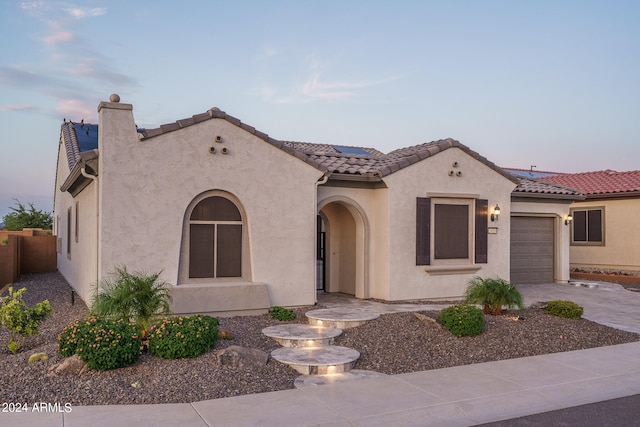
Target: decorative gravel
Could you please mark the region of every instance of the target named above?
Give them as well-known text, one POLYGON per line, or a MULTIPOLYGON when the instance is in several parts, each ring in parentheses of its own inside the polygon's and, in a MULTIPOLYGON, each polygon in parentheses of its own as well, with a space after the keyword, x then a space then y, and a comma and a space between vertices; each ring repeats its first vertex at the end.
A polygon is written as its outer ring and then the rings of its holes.
MULTIPOLYGON (((88 309, 78 297, 71 306, 71 289, 58 273, 23 275, 14 288, 27 287, 24 298, 28 306, 48 298, 55 312, 40 325, 38 336, 27 338, 22 351, 15 356, 7 351, 8 334, 3 327, 0 331, 0 388, 3 402, 26 403, 30 405, 41 402, 81 405, 179 403, 287 389, 292 389, 299 374, 291 368, 271 359, 264 367, 249 369, 232 368, 218 365, 215 355, 216 351, 230 345, 258 348, 268 353, 279 346, 274 340, 261 334, 263 328, 280 323, 267 315, 220 318, 220 329, 233 333, 234 340, 219 340, 215 348, 196 359, 166 360, 144 353, 137 365, 105 372, 89 371, 83 374, 53 377, 46 376, 48 368, 63 359, 57 352, 57 335, 74 319, 84 317, 88 309), (46 352, 50 358, 46 361, 30 364, 27 357, 36 352, 46 352)), ((345 330, 334 344, 353 348, 362 354, 355 368, 393 374, 461 365, 625 343, 640 340, 640 335, 614 329, 586 320, 567 320, 544 314, 543 310, 531 308, 516 313, 524 320, 514 320, 515 314, 485 317, 485 332, 479 336, 457 338, 437 324, 419 319, 412 313, 387 314, 362 326, 345 330)), ((304 312, 319 307, 298 307, 296 323, 306 323, 304 312)), ((425 315, 436 319, 438 313, 425 311, 425 315)))

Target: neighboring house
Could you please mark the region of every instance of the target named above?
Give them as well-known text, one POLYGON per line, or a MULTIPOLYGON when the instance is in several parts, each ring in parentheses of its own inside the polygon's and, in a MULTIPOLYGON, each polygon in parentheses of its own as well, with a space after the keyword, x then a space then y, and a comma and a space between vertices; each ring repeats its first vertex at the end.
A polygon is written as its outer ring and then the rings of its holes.
POLYGON ((545 178, 543 177, 554 176, 560 174, 559 172, 545 171, 534 170, 535 166, 533 166, 529 169, 507 168, 503 168, 507 171, 515 175, 526 178, 532 179, 545 178))
POLYGON ((373 149, 278 141, 216 108, 156 129, 137 130, 130 104, 122 104, 115 95, 110 102, 99 103, 99 125, 65 122, 60 135, 54 215, 55 229, 58 238, 58 269, 83 299, 89 303, 98 280, 119 266, 151 272, 162 271, 162 277, 173 285, 173 310, 178 313, 214 313, 221 315, 265 312, 270 306, 314 305, 318 289, 392 301, 414 299, 448 299, 460 297, 473 276, 510 278, 513 274, 513 230, 517 229, 518 265, 539 247, 539 221, 544 218, 544 229, 552 234, 541 244, 550 246, 552 266, 541 273, 521 277, 528 282, 563 282, 569 279, 568 230, 563 221, 578 193, 512 175, 455 140, 447 139, 405 148, 385 154, 373 149))
POLYGON ((585 200, 574 203, 571 208, 572 221, 570 241, 571 245, 571 268, 589 271, 594 270, 633 272, 640 273, 640 222, 637 217, 640 212, 640 170, 623 172, 606 170, 602 171, 569 174, 563 174, 542 178, 546 182, 553 183, 580 190, 585 196, 585 200))

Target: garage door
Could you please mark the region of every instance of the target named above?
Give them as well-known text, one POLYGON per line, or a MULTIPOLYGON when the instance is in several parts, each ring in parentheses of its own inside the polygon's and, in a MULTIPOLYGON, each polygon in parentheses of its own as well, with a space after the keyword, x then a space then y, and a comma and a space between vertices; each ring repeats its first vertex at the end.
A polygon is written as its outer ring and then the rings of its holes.
POLYGON ((537 217, 511 217, 511 283, 554 283, 554 219, 537 217))

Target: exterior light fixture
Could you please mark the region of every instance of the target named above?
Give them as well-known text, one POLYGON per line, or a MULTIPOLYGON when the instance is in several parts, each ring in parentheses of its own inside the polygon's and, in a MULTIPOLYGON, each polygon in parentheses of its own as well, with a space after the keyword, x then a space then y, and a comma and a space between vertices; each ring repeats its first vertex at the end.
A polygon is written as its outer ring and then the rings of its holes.
POLYGON ((573 220, 573 216, 570 214, 565 217, 565 225, 567 225, 571 224, 573 220))
POLYGON ((498 221, 500 213, 500 208, 497 203, 494 208, 493 212, 490 217, 491 221, 494 222, 498 221))

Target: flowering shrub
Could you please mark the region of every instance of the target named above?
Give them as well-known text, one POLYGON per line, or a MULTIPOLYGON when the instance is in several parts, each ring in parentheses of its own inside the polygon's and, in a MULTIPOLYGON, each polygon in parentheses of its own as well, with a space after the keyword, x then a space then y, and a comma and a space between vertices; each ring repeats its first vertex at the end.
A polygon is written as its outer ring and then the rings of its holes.
POLYGON ((294 320, 296 316, 295 312, 280 306, 274 306, 271 310, 271 318, 281 321, 285 321, 294 320))
POLYGON ((484 316, 482 310, 472 305, 460 304, 444 308, 439 315, 439 320, 441 324, 456 336, 473 336, 478 335, 484 331, 484 316))
POLYGON ((139 331, 136 326, 121 320, 106 319, 93 316, 82 320, 77 320, 65 328, 58 338, 58 346, 60 354, 66 357, 76 354, 92 369, 101 370, 107 370, 129 366, 137 361, 142 351, 143 347, 139 331))
POLYGON ((547 301, 546 313, 560 317, 572 319, 580 319, 583 314, 583 308, 577 304, 571 301, 559 300, 547 301))
POLYGON ((149 335, 149 350, 152 354, 166 359, 189 358, 196 357, 204 353, 216 344, 218 336, 218 320, 212 317, 203 315, 196 315, 192 316, 183 316, 166 318, 151 328, 149 335))

